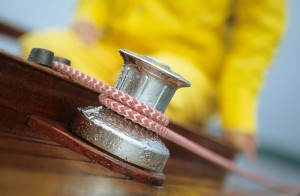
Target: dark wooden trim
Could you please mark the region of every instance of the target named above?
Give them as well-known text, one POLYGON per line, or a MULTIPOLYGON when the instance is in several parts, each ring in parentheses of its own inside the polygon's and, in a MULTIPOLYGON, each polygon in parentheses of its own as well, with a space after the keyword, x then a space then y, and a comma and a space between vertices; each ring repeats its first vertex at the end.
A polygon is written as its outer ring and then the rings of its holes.
POLYGON ((1 20, 0 21, 0 33, 5 35, 16 39, 20 37, 21 36, 27 32, 23 30, 22 29, 7 23, 8 22, 5 22, 1 20))

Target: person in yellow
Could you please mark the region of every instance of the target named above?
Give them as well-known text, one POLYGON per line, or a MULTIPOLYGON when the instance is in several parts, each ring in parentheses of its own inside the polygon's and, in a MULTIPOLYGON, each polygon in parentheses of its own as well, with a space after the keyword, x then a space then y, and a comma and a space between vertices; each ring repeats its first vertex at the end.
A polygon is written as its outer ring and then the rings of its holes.
POLYGON ((56 55, 71 59, 74 67, 107 83, 113 85, 116 80, 122 65, 122 60, 117 51, 118 47, 153 57, 169 65, 173 70, 192 82, 192 87, 180 90, 176 93, 169 106, 166 113, 172 121, 197 132, 215 111, 219 111, 225 138, 248 155, 254 154, 256 139, 255 134, 257 129, 256 114, 259 91, 262 85, 265 71, 268 66, 283 32, 285 20, 285 4, 283 0, 216 0, 212 1, 202 0, 180 0, 176 1, 166 0, 81 0, 78 4, 73 23, 70 28, 27 34, 21 38, 24 56, 28 55, 32 47, 42 47, 54 51, 56 55))

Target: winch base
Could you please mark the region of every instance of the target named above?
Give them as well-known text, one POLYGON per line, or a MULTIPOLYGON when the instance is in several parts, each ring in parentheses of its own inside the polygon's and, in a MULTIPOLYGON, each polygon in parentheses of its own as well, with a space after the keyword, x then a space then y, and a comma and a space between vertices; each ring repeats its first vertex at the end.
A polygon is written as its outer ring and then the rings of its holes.
POLYGON ((35 132, 39 132, 40 134, 48 137, 52 140, 78 153, 83 155, 101 165, 107 168, 120 173, 134 180, 148 185, 157 186, 162 186, 165 180, 165 177, 163 173, 157 173, 145 170, 142 169, 128 163, 120 160, 102 151, 98 148, 87 143, 74 135, 66 129, 66 127, 53 121, 37 116, 31 116, 26 125, 32 129, 29 129, 35 132))

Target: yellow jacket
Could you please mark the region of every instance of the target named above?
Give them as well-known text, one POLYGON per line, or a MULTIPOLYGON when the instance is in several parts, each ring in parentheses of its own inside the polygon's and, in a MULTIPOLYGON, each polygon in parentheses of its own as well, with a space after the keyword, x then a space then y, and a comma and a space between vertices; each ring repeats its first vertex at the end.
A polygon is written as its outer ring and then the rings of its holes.
POLYGON ((214 107, 218 102, 223 128, 230 130, 240 130, 245 133, 253 134, 256 129, 256 109, 259 90, 263 81, 264 73, 269 63, 283 31, 285 18, 285 5, 283 0, 216 0, 212 1, 202 0, 126 0, 80 0, 75 16, 75 21, 87 21, 99 28, 103 35, 97 44, 85 48, 76 41, 73 34, 69 31, 59 31, 41 36, 29 34, 22 39, 25 50, 37 43, 75 61, 74 66, 111 84, 115 79, 121 63, 118 59, 116 51, 114 54, 110 52, 118 48, 125 48, 138 53, 150 55, 168 64, 177 72, 192 82, 192 88, 178 91, 166 112, 172 120, 194 129, 206 120, 214 111, 214 107), (62 43, 69 52, 64 52, 61 46, 62 43), (81 52, 75 50, 76 47, 81 48, 81 52), (61 42, 60 45, 52 42, 61 42))

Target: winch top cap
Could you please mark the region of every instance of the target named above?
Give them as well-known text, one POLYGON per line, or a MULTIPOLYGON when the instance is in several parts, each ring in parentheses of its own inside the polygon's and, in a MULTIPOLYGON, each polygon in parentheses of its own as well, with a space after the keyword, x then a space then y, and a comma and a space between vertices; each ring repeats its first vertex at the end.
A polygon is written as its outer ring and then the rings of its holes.
POLYGON ((147 56, 140 55, 130 51, 122 49, 120 49, 119 52, 124 60, 125 64, 133 64, 145 71, 151 73, 164 80, 173 84, 178 88, 183 87, 190 87, 191 83, 187 80, 178 74, 172 71, 170 67, 167 65, 151 57, 147 56))

